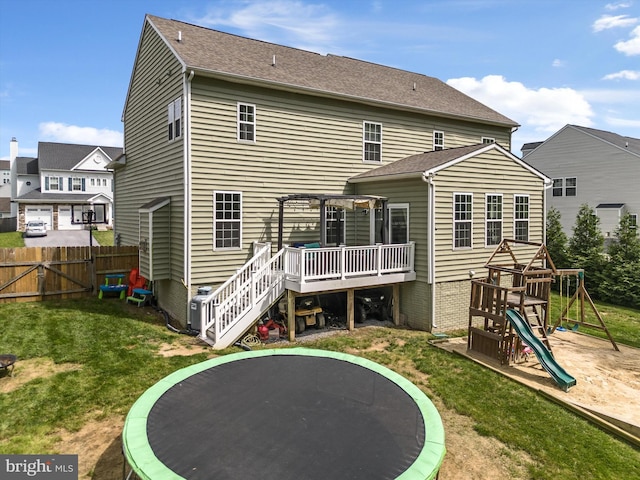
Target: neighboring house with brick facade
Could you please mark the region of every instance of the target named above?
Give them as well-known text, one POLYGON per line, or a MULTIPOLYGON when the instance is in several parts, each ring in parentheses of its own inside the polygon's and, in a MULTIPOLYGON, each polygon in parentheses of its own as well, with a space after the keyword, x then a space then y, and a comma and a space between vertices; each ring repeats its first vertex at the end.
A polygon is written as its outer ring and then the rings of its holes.
MULTIPOLYGON (((190 301, 200 286, 219 287, 246 264, 256 274, 266 265, 284 258, 285 290, 293 295, 346 291, 349 319, 354 290, 380 285, 394 289, 394 317, 417 329, 430 330, 467 326, 469 304, 469 269, 479 272, 502 238, 517 237, 538 243, 544 240, 544 197, 546 177, 508 152, 517 123, 456 90, 436 78, 340 56, 318 54, 236 36, 172 20, 147 15, 144 21, 123 114, 126 156, 110 164, 115 176, 115 234, 122 244, 140 244, 141 273, 152 282, 159 305, 184 324, 193 319, 190 301), (272 244, 266 258, 246 263, 259 248, 255 242, 272 244), (293 249, 300 243, 319 248, 293 249)), ((205 314, 223 309, 221 293, 213 293, 215 306, 205 314)), ((218 324, 234 323, 230 311, 218 324)))
POLYGON ((122 154, 123 148, 47 142, 38 142, 38 157, 18 157, 18 143, 14 138, 11 143, 11 195, 17 218, 17 231, 23 231, 27 222, 31 220, 43 220, 49 230, 70 230, 83 228, 83 213, 85 218, 88 211, 94 212, 94 222, 99 228, 112 226, 113 181, 113 173, 106 169, 106 165, 122 154))

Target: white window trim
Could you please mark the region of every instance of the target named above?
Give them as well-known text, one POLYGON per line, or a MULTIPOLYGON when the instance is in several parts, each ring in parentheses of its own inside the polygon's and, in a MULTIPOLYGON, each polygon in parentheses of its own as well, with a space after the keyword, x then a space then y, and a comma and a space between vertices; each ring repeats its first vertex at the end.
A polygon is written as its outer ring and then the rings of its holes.
POLYGON ((531 203, 529 194, 514 194, 513 215, 513 238, 518 240, 517 235, 516 225, 518 221, 525 221, 525 219, 518 219, 516 215, 517 215, 517 198, 527 198, 527 207, 528 205, 526 223, 527 221, 527 239, 524 241, 528 241, 530 237, 530 225, 531 203))
MULTIPOLYGON (((241 250, 243 242, 243 195, 241 191, 213 190, 213 251, 222 251, 241 250), (218 221, 216 218, 216 194, 239 194, 240 198, 240 218, 232 221, 239 223, 239 247, 232 246, 230 247, 217 247, 216 244, 217 237, 216 236, 216 228, 218 221)), ((228 222, 231 220, 221 220, 221 222, 228 222)))
POLYGON ((433 151, 439 150, 443 150, 445 147, 445 143, 444 132, 442 131, 434 130, 433 133, 433 151), (436 141, 437 134, 441 134, 442 140, 442 144, 437 144, 436 141), (436 147, 440 147, 441 148, 436 148, 436 147))
POLYGON ((504 231, 504 199, 502 193, 485 193, 485 216, 484 214, 485 222, 484 231, 485 243, 485 247, 490 247, 494 248, 499 245, 504 237, 503 233, 504 231), (493 244, 488 244, 488 222, 497 222, 499 219, 489 219, 488 216, 489 211, 487 207, 488 207, 488 201, 489 197, 500 197, 501 199, 500 206, 501 204, 500 217, 500 239, 497 243, 493 244))
POLYGON ((564 178, 558 177, 552 179, 551 194, 552 197, 556 197, 556 198, 564 196, 564 178), (557 181, 561 182, 561 185, 557 187, 553 185, 555 184, 553 183, 557 181), (559 189, 560 193, 560 195, 554 195, 554 190, 557 190, 555 189, 559 189))
POLYGON ((495 138, 491 137, 481 137, 481 143, 484 144, 490 144, 495 143, 495 138))
POLYGON ((473 223, 474 219, 473 208, 473 196, 474 196, 472 192, 453 192, 452 199, 452 246, 453 250, 473 250, 473 223), (456 220, 455 216, 457 211, 455 210, 456 204, 456 195, 463 195, 471 197, 471 218, 468 220, 456 220), (456 246, 456 224, 461 223, 467 223, 467 222, 471 224, 471 228, 470 231, 471 235, 470 240, 470 246, 456 246))
POLYGON ((257 110, 256 105, 244 102, 238 102, 237 104, 236 121, 237 125, 236 126, 237 140, 239 143, 254 144, 256 143, 257 135, 257 110), (253 140, 241 139, 240 135, 241 129, 241 124, 249 124, 253 126, 253 140), (251 107, 253 110, 253 122, 243 121, 241 119, 241 106, 251 107))
POLYGON ((382 123, 376 122, 367 121, 363 121, 362 132, 362 157, 363 163, 372 164, 382 164, 382 155, 383 133, 383 127, 382 123), (380 145, 380 160, 366 160, 366 144, 373 144, 380 145), (369 125, 375 125, 380 127, 380 141, 374 141, 366 139, 366 132, 367 134, 366 126, 369 125))
POLYGON ((388 215, 388 228, 389 242, 391 242, 393 237, 392 222, 392 217, 391 210, 406 210, 406 234, 407 236, 404 242, 399 243, 404 244, 409 243, 410 235, 410 203, 395 203, 387 205, 388 215))

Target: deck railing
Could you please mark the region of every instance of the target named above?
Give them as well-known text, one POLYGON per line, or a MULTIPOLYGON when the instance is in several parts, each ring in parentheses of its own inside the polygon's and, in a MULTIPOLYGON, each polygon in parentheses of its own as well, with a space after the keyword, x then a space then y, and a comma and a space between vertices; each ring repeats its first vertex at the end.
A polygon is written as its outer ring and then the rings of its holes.
POLYGON ((326 280, 351 278, 359 276, 381 276, 388 273, 407 272, 413 271, 415 250, 414 242, 406 244, 318 248, 301 248, 285 247, 270 258, 271 244, 256 244, 256 254, 238 272, 208 296, 196 303, 192 303, 192 308, 199 309, 198 315, 201 320, 200 337, 206 341, 212 341, 216 348, 224 348, 233 342, 256 321, 266 308, 273 304, 284 291, 285 279, 303 283, 326 280))
POLYGON ((284 267, 287 279, 294 280, 300 283, 333 279, 344 279, 359 276, 379 276, 390 273, 405 272, 412 271, 414 267, 415 243, 411 242, 406 244, 382 244, 366 246, 348 246, 321 248, 301 248, 285 247, 284 267))

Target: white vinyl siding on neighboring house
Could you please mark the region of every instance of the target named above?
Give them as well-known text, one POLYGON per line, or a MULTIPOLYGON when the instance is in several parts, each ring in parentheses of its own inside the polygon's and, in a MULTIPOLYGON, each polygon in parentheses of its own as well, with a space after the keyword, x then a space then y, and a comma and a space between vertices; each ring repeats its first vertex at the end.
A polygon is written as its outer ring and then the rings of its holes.
POLYGON ((214 194, 213 244, 214 250, 225 249, 235 249, 241 247, 242 235, 242 192, 218 191, 214 194))
POLYGON ((503 201, 502 194, 486 194, 485 201, 485 246, 496 246, 502 241, 503 201))
POLYGON ((514 195, 514 236, 515 240, 525 241, 529 241, 529 195, 514 195))
POLYGON ((453 234, 454 241, 453 248, 471 248, 472 246, 473 198, 473 194, 469 193, 454 193, 453 234))
POLYGON ((379 123, 363 122, 363 161, 365 162, 382 163, 382 124, 379 123))
POLYGON ((256 109, 255 105, 242 103, 237 103, 237 137, 238 141, 247 142, 256 142, 256 109))

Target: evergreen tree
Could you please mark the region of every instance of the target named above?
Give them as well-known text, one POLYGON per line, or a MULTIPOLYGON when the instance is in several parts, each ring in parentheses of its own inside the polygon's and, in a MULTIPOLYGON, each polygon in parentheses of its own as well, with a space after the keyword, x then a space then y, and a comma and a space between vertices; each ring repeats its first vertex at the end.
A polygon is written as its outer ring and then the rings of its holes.
POLYGON ((615 304, 629 306, 636 308, 640 307, 640 238, 629 214, 625 214, 621 219, 619 227, 615 230, 615 242, 611 244, 608 251, 610 258, 606 270, 606 274, 601 286, 601 295, 602 299, 615 304))
POLYGON ((561 215, 559 211, 555 207, 551 207, 547 214, 546 227, 546 246, 552 261, 553 261, 556 268, 568 268, 570 265, 567 248, 568 238, 564 232, 560 221, 561 215))
POLYGON ((583 204, 578 212, 573 230, 573 235, 569 242, 569 253, 571 262, 573 268, 582 268, 585 272, 585 285, 592 297, 601 298, 599 287, 603 280, 605 272, 606 262, 604 256, 604 238, 600 230, 600 221, 593 209, 586 204, 583 204))

